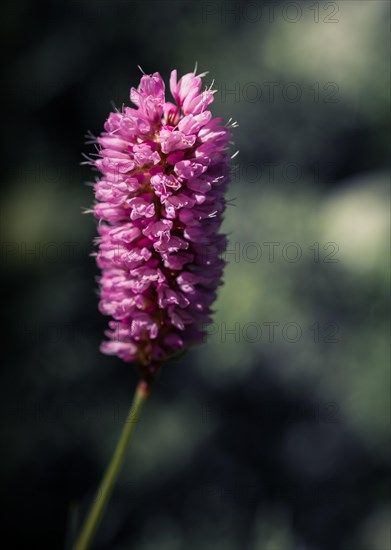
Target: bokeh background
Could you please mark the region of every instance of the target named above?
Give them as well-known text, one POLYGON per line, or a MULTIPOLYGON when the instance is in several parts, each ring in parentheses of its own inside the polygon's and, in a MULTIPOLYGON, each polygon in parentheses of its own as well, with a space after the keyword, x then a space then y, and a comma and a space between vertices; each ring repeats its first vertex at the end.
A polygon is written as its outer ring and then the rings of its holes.
POLYGON ((4 320, 1 412, 2 434, 2 539, 9 538, 6 548, 68 549, 116 443, 137 380, 132 367, 99 353, 98 348, 107 320, 98 313, 92 241, 97 223, 82 212, 93 203, 90 168, 79 164, 93 148, 84 144, 87 131, 99 133, 112 104, 128 103, 129 88, 140 80, 139 64, 147 74, 158 70, 166 79, 171 69, 210 71, 205 83, 215 82, 214 115, 239 121, 232 147, 233 165, 224 230, 229 233, 228 262, 208 342, 164 368, 138 427, 135 440, 95 542, 95 550, 390 550, 390 398, 388 325, 389 245, 389 77, 390 5, 387 0, 318 2, 122 1, 95 0, 34 3, 20 0, 3 7, 1 24, 7 63, 3 73, 4 143, 1 213, 2 296, 4 320))

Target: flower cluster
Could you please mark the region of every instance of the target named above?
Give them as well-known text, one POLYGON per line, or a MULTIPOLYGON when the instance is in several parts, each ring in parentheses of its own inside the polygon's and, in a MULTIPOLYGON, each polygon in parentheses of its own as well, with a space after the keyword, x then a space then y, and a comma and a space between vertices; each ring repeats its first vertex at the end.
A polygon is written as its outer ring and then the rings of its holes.
POLYGON ((144 373, 154 370, 163 361, 192 344, 201 341, 211 314, 217 288, 221 283, 224 262, 218 255, 226 246, 225 236, 218 234, 225 205, 224 197, 229 171, 228 143, 231 136, 229 128, 221 125, 221 119, 213 119, 208 107, 213 100, 213 90, 201 91, 202 76, 191 72, 178 80, 176 70, 171 72, 170 87, 174 102, 165 101, 165 85, 159 73, 143 76, 137 89, 131 88, 130 99, 137 108, 123 107, 121 112, 111 112, 105 124, 105 131, 98 137, 99 153, 94 164, 103 176, 94 185, 96 201, 93 214, 100 220, 99 227, 97 262, 102 271, 100 279, 100 312, 112 317, 106 334, 109 339, 101 345, 102 352, 116 355, 126 361, 135 362, 144 373))

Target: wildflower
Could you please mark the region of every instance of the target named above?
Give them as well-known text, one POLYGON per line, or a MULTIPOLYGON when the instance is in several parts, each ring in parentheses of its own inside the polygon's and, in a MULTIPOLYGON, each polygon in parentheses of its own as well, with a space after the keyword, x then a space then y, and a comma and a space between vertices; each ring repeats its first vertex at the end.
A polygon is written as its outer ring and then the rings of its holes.
POLYGON ((221 119, 213 118, 208 108, 213 100, 213 90, 200 91, 204 74, 188 73, 178 80, 176 69, 171 73, 170 88, 174 103, 165 100, 165 85, 159 73, 143 76, 137 89, 131 88, 130 98, 136 108, 126 107, 110 114, 104 126, 105 130, 97 140, 101 150, 94 164, 102 175, 94 186, 96 201, 93 214, 100 220, 97 262, 102 271, 100 279, 100 312, 112 317, 106 334, 109 339, 100 346, 103 353, 116 355, 125 361, 137 363, 144 378, 152 375, 163 361, 203 339, 206 325, 211 321, 212 305, 216 298, 216 290, 222 283, 224 261, 218 256, 226 247, 226 237, 219 234, 225 203, 224 197, 229 173, 228 144, 231 136, 229 128, 221 124, 221 119))
POLYGON ((112 317, 106 334, 109 339, 101 345, 101 352, 115 355, 138 366, 141 374, 128 415, 132 420, 125 423, 114 453, 101 482, 99 489, 74 545, 74 550, 88 550, 98 528, 121 468, 141 410, 149 395, 154 376, 161 363, 203 339, 205 325, 211 321, 211 308, 222 280, 224 261, 218 256, 226 247, 226 237, 219 232, 225 207, 224 197, 229 173, 228 145, 231 133, 228 127, 221 125, 221 119, 213 119, 208 107, 213 100, 213 91, 209 89, 201 92, 202 76, 191 72, 178 80, 175 69, 171 74, 170 87, 174 102, 165 101, 165 85, 159 73, 143 76, 138 89, 131 88, 130 97, 136 108, 126 107, 110 114, 105 124, 105 131, 96 139, 100 147, 98 157, 93 163, 103 176, 94 185, 96 201, 93 214, 100 220, 97 261, 102 273, 100 280, 100 312, 112 317))

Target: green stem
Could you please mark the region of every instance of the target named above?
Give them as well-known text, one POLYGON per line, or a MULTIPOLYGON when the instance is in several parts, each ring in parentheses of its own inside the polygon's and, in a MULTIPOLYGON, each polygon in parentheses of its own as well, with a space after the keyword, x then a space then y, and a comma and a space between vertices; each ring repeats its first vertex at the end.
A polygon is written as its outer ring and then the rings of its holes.
POLYGON ((148 384, 141 379, 136 389, 131 407, 116 448, 97 493, 96 497, 74 546, 72 550, 88 550, 92 542, 94 536, 98 528, 105 509, 112 492, 126 454, 129 443, 136 426, 142 407, 148 396, 149 392, 148 384))

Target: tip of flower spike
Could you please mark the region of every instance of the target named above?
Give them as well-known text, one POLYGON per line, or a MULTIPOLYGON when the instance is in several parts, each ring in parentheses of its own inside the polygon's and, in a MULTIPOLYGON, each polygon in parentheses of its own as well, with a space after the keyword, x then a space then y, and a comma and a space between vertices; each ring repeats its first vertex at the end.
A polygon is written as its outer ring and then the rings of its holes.
POLYGON ((147 75, 146 74, 143 69, 142 69, 140 65, 137 65, 138 69, 140 70, 143 75, 147 75))

